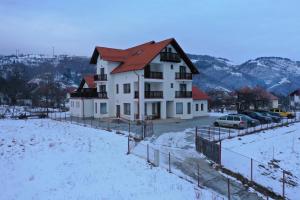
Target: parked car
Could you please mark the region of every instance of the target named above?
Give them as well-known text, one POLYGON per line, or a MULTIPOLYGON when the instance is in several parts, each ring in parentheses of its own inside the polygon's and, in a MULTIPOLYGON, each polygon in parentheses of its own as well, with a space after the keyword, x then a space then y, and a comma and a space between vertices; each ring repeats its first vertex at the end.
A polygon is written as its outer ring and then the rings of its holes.
POLYGON ((25 114, 27 113, 23 113, 19 114, 17 118, 20 119, 27 119, 29 117, 25 114))
POLYGON ((261 124, 265 124, 270 123, 272 122, 272 118, 267 116, 263 116, 261 113, 252 111, 244 111, 240 113, 243 114, 244 114, 254 119, 255 119, 259 120, 261 124))
POLYGON ((247 127, 254 127, 260 125, 260 121, 256 119, 254 119, 246 115, 242 114, 228 114, 231 115, 235 115, 242 116, 247 123, 247 127))
POLYGON ((258 112, 264 116, 266 116, 271 118, 273 122, 278 123, 282 122, 281 121, 281 117, 280 116, 276 116, 276 113, 274 113, 267 111, 263 110, 259 110, 256 112, 258 112))
POLYGON ((214 123, 215 126, 231 127, 236 129, 240 129, 247 128, 247 122, 244 117, 243 117, 239 115, 226 115, 228 116, 223 116, 217 119, 214 123))
POLYGON ((269 111, 280 114, 281 117, 286 117, 290 119, 295 117, 295 115, 291 112, 284 111, 280 109, 272 109, 269 111))

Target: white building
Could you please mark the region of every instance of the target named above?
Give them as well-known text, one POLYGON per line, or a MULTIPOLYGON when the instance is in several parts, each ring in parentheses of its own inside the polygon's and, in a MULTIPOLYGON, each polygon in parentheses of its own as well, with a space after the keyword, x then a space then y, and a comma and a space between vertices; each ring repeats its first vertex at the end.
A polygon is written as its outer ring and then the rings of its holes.
POLYGON ((290 93, 289 97, 290 99, 290 105, 292 109, 300 109, 300 89, 296 90, 294 92, 290 93))
POLYGON ((93 53, 90 63, 97 65, 96 75, 85 77, 78 88, 77 92, 71 94, 71 103, 70 110, 72 116, 101 118, 110 117, 120 117, 131 120, 178 118, 187 119, 207 114, 207 96, 197 88, 192 86, 192 77, 199 72, 178 44, 175 39, 169 39, 158 42, 153 41, 130 48, 125 50, 102 47, 96 47, 93 53))

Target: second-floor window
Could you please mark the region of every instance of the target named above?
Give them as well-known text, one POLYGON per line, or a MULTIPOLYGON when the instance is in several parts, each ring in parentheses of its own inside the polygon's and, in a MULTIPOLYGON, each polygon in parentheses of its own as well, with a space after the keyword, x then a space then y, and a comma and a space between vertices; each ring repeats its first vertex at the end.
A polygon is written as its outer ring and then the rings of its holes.
POLYGON ((130 84, 128 83, 129 84, 124 84, 123 87, 123 91, 125 94, 130 93, 130 84))
POLYGON ((100 68, 100 74, 104 74, 104 68, 100 68))

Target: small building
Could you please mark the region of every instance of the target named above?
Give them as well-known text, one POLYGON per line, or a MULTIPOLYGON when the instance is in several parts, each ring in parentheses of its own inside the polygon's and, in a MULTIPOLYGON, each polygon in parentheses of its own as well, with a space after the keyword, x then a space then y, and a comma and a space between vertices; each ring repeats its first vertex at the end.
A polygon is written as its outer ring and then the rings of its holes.
POLYGON ((291 108, 294 109, 300 109, 300 89, 298 89, 294 91, 289 94, 290 104, 291 108))
POLYGON ((208 114, 208 104, 209 96, 198 88, 199 87, 194 86, 193 85, 192 90, 193 96, 192 94, 193 100, 193 112, 194 117, 205 116, 209 115, 208 114))

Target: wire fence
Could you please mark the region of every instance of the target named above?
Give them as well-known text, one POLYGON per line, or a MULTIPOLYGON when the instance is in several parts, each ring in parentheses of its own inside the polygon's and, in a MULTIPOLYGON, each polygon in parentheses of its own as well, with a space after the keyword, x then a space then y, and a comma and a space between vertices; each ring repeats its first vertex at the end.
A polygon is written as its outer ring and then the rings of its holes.
POLYGON ((199 163, 197 159, 187 158, 180 158, 169 152, 165 152, 152 146, 148 144, 144 144, 140 142, 135 140, 136 139, 128 136, 128 154, 132 154, 147 161, 151 165, 156 167, 160 167, 166 170, 170 173, 174 174, 183 179, 198 186, 198 188, 201 192, 199 199, 208 199, 217 200, 232 199, 236 199, 236 191, 233 191, 232 181, 224 176, 220 175, 217 171, 205 169, 199 163), (206 188, 214 188, 214 183, 218 181, 219 187, 226 188, 226 194, 219 195, 218 193, 209 190, 206 188))
POLYGON ((221 148, 221 165, 225 168, 230 170, 241 175, 247 179, 251 182, 254 182, 263 186, 269 189, 275 193, 282 196, 283 198, 287 197, 292 199, 293 195, 299 189, 298 177, 294 176, 291 172, 280 167, 280 161, 275 159, 275 158, 266 163, 259 161, 226 148, 221 148))
POLYGON ((154 133, 153 126, 153 122, 149 121, 133 122, 119 118, 108 118, 104 119, 98 118, 84 118, 74 117, 70 116, 68 112, 52 112, 54 113, 49 113, 48 117, 54 120, 61 121, 67 121, 73 124, 99 129, 116 132, 118 134, 126 135, 130 135, 135 138, 139 140, 142 140, 147 137, 151 137, 154 133))
MULTIPOLYGON (((203 128, 195 128, 195 135, 196 137, 195 142, 197 151, 202 153, 226 171, 237 178, 244 179, 250 183, 254 183, 263 188, 283 197, 291 198, 299 188, 299 180, 292 172, 280 167, 280 161, 273 157, 273 159, 266 163, 254 159, 226 148, 222 148, 222 139, 229 137, 218 137, 217 140, 212 137, 214 131, 210 130, 210 134, 204 133, 203 135, 203 128)), ((256 128, 257 131, 265 130, 283 126, 300 121, 296 119, 289 119, 282 123, 262 126, 261 128, 256 128)), ((241 135, 236 134, 240 132, 218 127, 217 136, 223 135, 232 137, 241 135)), ((246 133, 246 129, 244 133, 246 133)))
POLYGON ((219 142, 226 139, 230 139, 236 137, 252 134, 262 131, 263 131, 280 127, 286 126, 293 123, 300 122, 300 118, 298 117, 293 119, 282 119, 281 122, 277 123, 274 122, 266 124, 261 124, 257 126, 252 127, 248 127, 244 129, 235 129, 231 128, 219 127, 209 126, 197 127, 198 133, 199 136, 213 142, 219 142))

